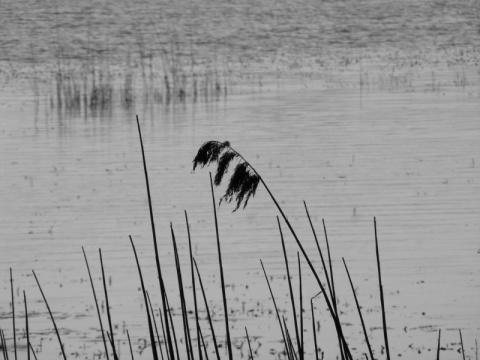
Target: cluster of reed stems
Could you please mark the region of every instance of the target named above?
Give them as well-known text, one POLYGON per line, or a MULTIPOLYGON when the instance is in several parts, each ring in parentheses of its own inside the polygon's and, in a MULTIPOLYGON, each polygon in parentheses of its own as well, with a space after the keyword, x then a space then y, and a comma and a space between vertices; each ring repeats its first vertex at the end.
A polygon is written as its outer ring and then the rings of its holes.
MULTIPOLYGON (((322 295, 333 320, 338 340, 339 353, 342 360, 353 360, 354 358, 379 359, 378 355, 374 354, 361 309, 345 259, 342 259, 355 301, 367 348, 360 357, 354 355, 345 336, 344 328, 340 318, 327 232, 323 220, 323 231, 325 236, 326 254, 321 249, 306 203, 304 202, 305 211, 315 240, 322 266, 320 272, 314 267, 310 256, 305 250, 290 222, 260 174, 227 142, 211 141, 203 144, 194 160, 194 169, 197 165, 204 166, 214 162, 219 163, 214 181, 210 172, 210 179, 216 235, 217 252, 223 303, 225 340, 228 359, 233 360, 234 356, 230 331, 228 306, 216 207, 214 185, 220 184, 231 162, 236 160, 237 164, 229 183, 226 193, 221 200, 226 202, 237 201, 237 208, 243 203, 245 207, 250 197, 254 195, 259 183, 263 185, 280 213, 277 220, 285 264, 294 324, 294 330, 288 328, 285 316, 281 316, 264 264, 260 261, 274 307, 284 347, 283 352, 284 358, 290 360, 304 360, 306 356, 304 337, 305 328, 304 315, 305 306, 303 296, 301 264, 305 260, 316 280, 319 292, 317 296, 322 295), (299 249, 297 253, 299 284, 299 296, 296 300, 293 288, 281 220, 282 218, 295 240, 299 249), (326 288, 320 277, 322 273, 325 277, 326 288)), ((187 211, 185 217, 189 248, 190 271, 188 275, 191 279, 194 307, 193 322, 189 315, 184 288, 184 276, 182 272, 176 238, 172 224, 170 226, 178 286, 182 320, 181 333, 175 328, 169 299, 160 262, 148 173, 139 120, 137 115, 137 123, 141 147, 158 281, 161 304, 160 315, 157 319, 145 283, 133 238, 129 237, 136 263, 142 292, 152 359, 172 360, 184 358, 189 360, 210 358, 205 341, 205 331, 210 332, 216 360, 221 360, 220 351, 222 347, 213 324, 212 317, 200 271, 192 251, 192 243, 187 211), (208 329, 200 327, 200 314, 201 308, 200 294, 208 322, 208 329), (197 281, 201 291, 197 293, 197 281), (157 320, 161 323, 160 333, 157 320)), ((99 254, 108 324, 104 325, 100 311, 99 302, 86 253, 82 248, 96 308, 106 358, 120 359, 115 344, 115 332, 113 328, 101 248, 99 254)), ((390 360, 390 356, 376 224, 374 217, 376 257, 386 359, 390 360)), ((63 359, 68 359, 56 322, 36 273, 32 271, 51 319, 63 359)), ((10 270, 13 330, 13 357, 17 360, 17 340, 15 317, 15 304, 12 269, 10 270)), ((27 360, 38 357, 31 345, 28 319, 27 298, 24 290, 25 322, 27 345, 27 360)), ((310 304, 314 341, 315 359, 319 360, 319 345, 317 344, 315 315, 312 297, 310 304)), ((0 344, 4 360, 9 360, 12 352, 8 350, 4 331, 0 329, 0 344)), ((247 328, 245 334, 249 349, 248 358, 252 360, 258 355, 252 349, 247 328)), ((440 360, 441 342, 439 329, 436 360, 440 360)), ((128 330, 127 334, 131 360, 135 358, 128 330)), ((462 335, 459 329, 462 356, 465 360, 462 335)))
POLYGON ((114 69, 113 65, 101 60, 93 61, 88 65, 82 65, 80 69, 65 61, 59 61, 52 80, 53 84, 50 99, 50 107, 67 110, 71 112, 80 112, 105 111, 118 104, 127 109, 132 107, 138 102, 144 103, 148 102, 168 105, 179 103, 205 101, 203 102, 215 101, 227 96, 229 84, 228 71, 216 69, 216 64, 209 66, 201 66, 196 64, 193 57, 190 64, 174 54, 154 57, 153 53, 145 54, 141 53, 133 64, 129 54, 126 63, 120 70, 114 69))

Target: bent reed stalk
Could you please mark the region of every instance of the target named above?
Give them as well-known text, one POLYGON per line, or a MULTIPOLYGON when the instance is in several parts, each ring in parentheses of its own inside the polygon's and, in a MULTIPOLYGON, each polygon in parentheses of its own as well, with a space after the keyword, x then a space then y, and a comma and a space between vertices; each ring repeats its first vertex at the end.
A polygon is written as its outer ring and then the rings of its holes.
MULTIPOLYGON (((325 275, 327 286, 323 286, 320 277, 287 218, 262 178, 255 170, 241 155, 231 148, 229 143, 209 142, 203 145, 194 161, 194 168, 198 165, 204 166, 216 161, 219 165, 214 180, 210 173, 210 184, 212 199, 219 270, 221 279, 222 302, 226 335, 225 346, 221 343, 216 335, 215 326, 221 326, 215 323, 200 272, 192 250, 192 241, 187 213, 185 210, 186 227, 188 235, 188 250, 194 310, 189 310, 184 290, 190 285, 185 283, 180 260, 179 243, 175 236, 173 223, 170 228, 178 290, 176 301, 180 305, 181 331, 175 330, 173 309, 170 305, 164 278, 165 274, 161 270, 145 154, 138 116, 137 121, 149 208, 150 222, 155 253, 155 260, 162 307, 158 309, 162 332, 160 337, 152 304, 141 269, 138 255, 132 237, 129 237, 139 276, 143 298, 142 311, 145 306, 148 335, 144 334, 143 338, 149 338, 152 360, 173 360, 177 359, 198 360, 209 359, 209 354, 215 353, 216 360, 222 360, 221 351, 222 347, 226 348, 224 359, 233 360, 233 344, 239 339, 233 339, 230 334, 229 317, 233 313, 228 310, 225 276, 220 241, 214 186, 220 184, 231 162, 236 159, 238 162, 224 196, 220 199, 220 203, 236 201, 235 211, 243 204, 244 209, 249 199, 254 195, 259 182, 265 187, 293 236, 300 250, 297 254, 299 285, 296 300, 291 278, 286 248, 279 215, 277 220, 289 289, 288 293, 294 324, 294 332, 288 329, 286 317, 279 309, 264 264, 260 258, 261 264, 280 329, 284 349, 280 357, 290 360, 303 360, 307 357, 305 352, 304 333, 308 330, 304 329, 304 277, 300 252, 312 271, 321 291, 310 299, 311 314, 315 359, 319 360, 319 348, 313 302, 314 298, 322 294, 333 319, 339 343, 340 358, 349 360, 353 358, 344 335, 337 305, 331 257, 325 224, 322 219, 328 256, 328 261, 324 257, 305 202, 305 210, 322 263, 322 269, 325 275), (202 297, 205 316, 201 319, 197 296, 202 297), (205 331, 210 332, 213 348, 207 348, 209 339, 204 336, 205 331), (195 329, 190 327, 191 321, 195 321, 195 329)), ((111 353, 114 359, 119 359, 120 349, 115 347, 115 341, 121 333, 115 334, 110 311, 102 253, 99 248, 101 272, 101 280, 104 290, 109 332, 104 329, 93 280, 85 250, 82 248, 95 303, 106 360, 111 353)), ((390 356, 388 350, 388 335, 386 329, 386 320, 376 223, 374 217, 375 246, 381 304, 381 312, 387 360, 390 356)), ((346 262, 342 257, 360 319, 368 351, 362 354, 369 360, 375 359, 360 306, 346 262)), ((35 272, 32 271, 53 324, 63 358, 67 359, 66 352, 54 317, 35 272)), ((29 321, 26 295, 23 291, 24 300, 28 359, 32 353, 36 360, 36 354, 32 346, 30 334, 32 330, 29 321)), ((9 352, 17 352, 18 342, 13 341, 13 350, 8 350, 4 331, 0 328, 0 345, 4 359, 9 359, 9 352)), ((260 354, 253 350, 249 334, 245 326, 246 341, 248 345, 248 359, 259 358, 260 354)), ((12 320, 15 325, 15 317, 12 269, 10 275, 12 298, 12 320)), ((134 360, 134 352, 129 330, 126 329, 130 357, 134 360)), ((462 335, 460 330, 460 351, 465 360, 465 355, 462 335)), ((437 360, 440 358, 440 330, 438 331, 437 360)), ((13 334, 15 338, 16 331, 14 324, 13 334)))

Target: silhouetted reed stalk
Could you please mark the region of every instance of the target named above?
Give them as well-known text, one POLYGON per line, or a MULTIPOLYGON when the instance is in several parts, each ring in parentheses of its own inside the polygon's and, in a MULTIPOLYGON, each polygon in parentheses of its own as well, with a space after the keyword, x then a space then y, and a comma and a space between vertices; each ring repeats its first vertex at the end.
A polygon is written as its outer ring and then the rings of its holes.
POLYGON ((50 315, 50 317, 54 326, 55 332, 57 336, 59 344, 60 344, 61 350, 64 360, 68 360, 65 353, 63 344, 54 318, 49 305, 42 289, 38 279, 33 269, 32 272, 34 276, 41 293, 48 311, 50 315))
POLYGON ((170 224, 171 234, 174 251, 175 262, 176 266, 177 273, 177 277, 179 289, 182 314, 183 326, 186 351, 188 360, 193 360, 193 353, 190 335, 190 330, 188 320, 188 315, 183 287, 183 281, 181 273, 180 263, 177 246, 176 242, 173 227, 171 222, 170 224))
POLYGON ((29 330, 28 313, 26 295, 24 290, 23 293, 24 298, 25 316, 25 323, 26 329, 27 347, 27 360, 30 360, 30 343, 29 330))
POLYGON ((8 351, 6 342, 5 338, 4 331, 0 329, 0 338, 3 352, 3 356, 4 360, 8 360, 9 359, 8 355, 8 351))
POLYGON ((339 318, 331 301, 310 259, 291 224, 276 199, 263 179, 251 164, 247 162, 245 158, 231 147, 229 142, 208 141, 201 146, 193 161, 193 170, 199 165, 202 167, 213 162, 218 162, 217 172, 215 178, 215 185, 219 185, 223 177, 228 170, 229 164, 235 159, 239 161, 230 180, 225 194, 220 201, 230 202, 235 198, 237 205, 234 211, 238 209, 243 202, 245 208, 250 197, 254 196, 259 182, 264 186, 281 215, 293 236, 313 274, 324 296, 324 298, 332 316, 338 336, 340 337, 343 350, 347 359, 353 359, 344 336, 339 318))
POLYGON ((101 249, 99 249, 99 254, 101 267, 103 286, 105 297, 107 316, 110 332, 111 339, 111 343, 113 354, 115 360, 118 360, 118 358, 115 346, 114 339, 113 329, 110 310, 108 294, 104 269, 102 256, 101 249))
MULTIPOLYGON (((177 359, 180 359, 178 345, 174 323, 170 305, 169 306, 169 302, 167 294, 165 294, 165 297, 167 306, 167 310, 168 316, 170 320, 171 329, 173 337, 173 344, 175 345, 175 349, 177 357, 177 359)), ((168 328, 167 331, 169 331, 168 328)))
POLYGON ((438 336, 438 338, 437 352, 436 359, 439 360, 440 360, 440 343, 441 333, 441 329, 439 329, 438 336))
MULTIPOLYGON (((162 316, 162 312, 160 308, 159 309, 159 316, 161 324, 163 337, 165 339, 167 338, 165 330, 165 328, 162 316)), ((170 355, 168 351, 168 349, 166 349, 166 351, 167 359, 170 360, 170 355)), ((165 342, 165 347, 167 347, 167 345, 165 342)))
POLYGON ((252 360, 253 360, 253 355, 251 347, 250 340, 248 334, 247 328, 245 327, 246 336, 249 349, 249 353, 250 355, 249 359, 252 360))
POLYGON ((159 335, 158 329, 153 308, 148 291, 146 291, 146 294, 148 302, 150 312, 153 323, 155 329, 155 333, 159 347, 160 351, 161 359, 164 360, 163 349, 162 351, 161 341, 159 335))
MULTIPOLYGON (((321 259, 323 271, 324 271, 330 296, 333 306, 335 314, 338 318, 337 300, 336 299, 334 283, 333 270, 330 251, 327 233, 325 223, 323 219, 322 220, 323 227, 324 231, 326 245, 330 272, 328 270, 326 266, 322 251, 321 250, 315 229, 311 220, 307 206, 304 200, 304 205, 308 220, 313 233, 317 248, 321 259)), ((337 334, 341 358, 344 359, 344 353, 340 336, 337 331, 337 334)))
POLYGON ((169 355, 169 360, 175 360, 175 356, 172 341, 171 335, 169 329, 168 309, 166 302, 166 294, 165 287, 162 275, 159 256, 158 250, 156 233, 153 212, 153 207, 151 197, 147 168, 144 149, 138 115, 136 117, 138 130, 143 162, 147 193, 151 226, 154 246, 157 271, 159 282, 162 301, 166 332, 169 355))
POLYGON ((129 236, 132 247, 134 254, 138 270, 142 289, 147 317, 148 323, 150 340, 152 349, 152 355, 154 360, 158 360, 158 355, 156 350, 154 334, 152 324, 147 297, 140 265, 139 262, 137 254, 133 240, 131 236, 129 236))
POLYGON ((304 334, 303 313, 303 294, 302 283, 301 264, 299 252, 297 252, 298 267, 299 275, 299 283, 300 305, 300 350, 299 348, 300 353, 299 356, 301 360, 305 359, 304 358, 304 334))
POLYGON ((285 352, 288 356, 290 360, 290 354, 288 350, 288 344, 280 315, 279 314, 278 307, 277 307, 275 298, 272 291, 271 287, 265 268, 261 259, 260 260, 260 261, 264 274, 270 293, 274 306, 282 336, 285 346, 285 352))
POLYGON ((301 348, 299 332, 298 326, 296 309, 295 302, 292 285, 291 278, 285 245, 284 239, 279 218, 277 217, 277 221, 279 229, 282 246, 282 249, 284 257, 285 266, 287 274, 287 281, 289 289, 290 299, 292 307, 293 317, 296 337, 297 345, 297 350, 300 356, 300 360, 303 360, 301 354, 301 348))
MULTIPOLYGON (((318 348, 316 331, 315 322, 315 318, 313 306, 313 297, 310 302, 311 306, 312 325, 313 335, 314 341, 314 345, 315 359, 318 360, 318 348)), ((373 359, 374 358, 370 359, 373 360, 373 359)))
POLYGON ((191 271, 192 290, 193 294, 194 304, 195 317, 197 336, 197 344, 199 356, 199 360, 203 360, 201 347, 200 330, 198 308, 196 293, 196 286, 194 269, 193 258, 192 246, 191 239, 190 229, 187 212, 185 211, 186 226, 187 230, 189 246, 189 251, 191 271))
POLYGON ((11 290, 12 310, 13 331, 14 350, 15 360, 17 360, 17 355, 16 336, 15 316, 15 303, 13 285, 13 281, 12 268, 10 268, 10 276, 11 290))
POLYGON ((88 262, 84 248, 82 246, 82 249, 84 256, 91 285, 93 294, 98 317, 104 346, 106 359, 109 360, 109 353, 106 340, 102 321, 99 307, 95 289, 94 286, 88 262))
POLYGON ((374 216, 374 226, 375 238, 376 254, 378 273, 379 284, 382 313, 383 332, 384 336, 387 359, 388 360, 390 360, 390 356, 389 349, 387 329, 386 320, 385 308, 383 291, 383 287, 381 277, 381 270, 379 253, 377 233, 376 223, 376 219, 374 216))
POLYGON ((200 330, 200 331, 201 340, 203 347, 206 360, 209 360, 207 349, 204 339, 201 329, 200 330))
POLYGON ((228 317, 228 311, 226 295, 225 290, 225 285, 223 267, 219 235, 217 214, 216 213, 216 205, 213 186, 212 176, 210 172, 210 180, 212 197, 214 214, 216 235, 218 254, 218 258, 220 270, 220 274, 222 293, 223 300, 225 321, 226 333, 226 337, 228 352, 229 360, 233 360, 232 346, 231 343, 229 326, 228 317))
POLYGON ((370 357, 371 360, 374 360, 373 352, 370 343, 366 329, 366 328, 359 303, 357 297, 353 283, 351 279, 350 274, 345 261, 344 258, 342 258, 346 271, 351 287, 354 298, 356 304, 357 310, 359 314, 363 331, 366 343, 369 351, 370 357))
POLYGON ((460 329, 459 328, 459 332, 460 338, 461 348, 463 360, 465 360, 465 355, 463 343, 462 334, 460 329))
POLYGON ((134 356, 131 342, 128 329, 126 330, 129 346, 129 347, 131 355, 131 359, 134 360, 134 356))
POLYGON ((277 215, 278 230, 280 231, 280 237, 282 244, 283 257, 285 262, 285 268, 287 271, 287 278, 288 288, 290 295, 290 301, 292 305, 293 320, 295 327, 295 333, 297 341, 297 351, 300 356, 300 360, 302 360, 301 356, 301 352, 300 337, 298 331, 297 311, 295 305, 295 298, 293 294, 292 281, 290 274, 290 268, 288 265, 287 252, 285 249, 285 242, 283 238, 282 227, 280 224, 280 220, 277 215))
MULTIPOLYGON (((207 299, 200 273, 195 259, 194 257, 193 260, 197 274, 202 293, 206 310, 208 320, 212 335, 212 339, 213 341, 216 354, 217 360, 220 360, 218 349, 217 341, 211 317, 207 299)), ((202 337, 202 342, 203 340, 203 335, 202 337)))

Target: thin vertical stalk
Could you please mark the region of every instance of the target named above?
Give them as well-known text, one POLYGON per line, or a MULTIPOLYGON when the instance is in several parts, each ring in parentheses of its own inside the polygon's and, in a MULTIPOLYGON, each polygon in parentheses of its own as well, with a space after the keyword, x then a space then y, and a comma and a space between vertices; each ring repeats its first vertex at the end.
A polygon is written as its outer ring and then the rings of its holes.
POLYGON ((253 355, 251 347, 250 340, 248 334, 247 328, 245 326, 245 330, 248 344, 249 348, 250 355, 249 360, 253 360, 253 355))
POLYGON ((299 331, 294 297, 290 274, 288 261, 286 251, 284 239, 279 218, 277 215, 277 221, 280 233, 281 241, 285 264, 287 275, 287 282, 289 287, 289 291, 292 308, 294 323, 296 339, 298 352, 300 356, 300 360, 302 360, 300 353, 301 353, 301 349, 299 331))
POLYGON ((162 300, 163 310, 165 321, 165 326, 167 330, 167 340, 170 360, 175 360, 175 358, 172 341, 169 329, 169 323, 167 311, 167 307, 165 299, 166 295, 165 286, 163 280, 160 263, 157 242, 155 226, 154 222, 153 209, 150 190, 146 161, 143 143, 140 126, 138 115, 136 117, 139 136, 141 148, 147 193, 149 208, 151 226, 154 245, 156 265, 158 274, 162 300))
POLYGON ((303 295, 302 282, 301 265, 299 252, 297 252, 298 265, 299 273, 299 283, 300 305, 300 310, 299 308, 300 314, 299 313, 300 321, 300 341, 299 356, 301 360, 305 359, 304 358, 304 333, 303 312, 303 295))
POLYGON ((305 200, 304 202, 304 206, 306 211, 307 217, 309 221, 314 237, 317 247, 321 259, 323 270, 324 270, 328 288, 330 296, 330 300, 334 298, 330 281, 330 276, 327 268, 325 262, 322 251, 321 250, 317 236, 317 235, 310 217, 308 209, 305 200))
POLYGON ((166 293, 165 296, 167 306, 167 310, 171 326, 173 337, 173 344, 174 342, 177 358, 178 359, 180 359, 178 345, 175 328, 171 311, 168 298, 166 293))
POLYGON ((29 346, 31 352, 33 353, 35 360, 37 360, 37 357, 33 348, 31 344, 29 346))
POLYGON ((459 329, 460 340, 461 344, 461 348, 462 352, 463 360, 465 360, 465 355, 463 342, 461 330, 459 329))
POLYGON ((101 266, 102 276, 103 285, 105 297, 107 314, 108 321, 110 332, 111 340, 111 344, 113 352, 114 360, 118 360, 118 357, 116 351, 114 340, 113 328, 111 318, 110 308, 109 303, 108 294, 104 269, 102 256, 101 249, 99 249, 99 254, 101 266))
POLYGON ((7 345, 6 343, 5 336, 3 330, 0 329, 0 337, 3 353, 4 360, 9 360, 8 353, 7 345))
POLYGON ((17 360, 17 355, 16 336, 15 316, 15 303, 13 285, 13 281, 12 268, 10 268, 10 275, 11 289, 12 309, 13 330, 14 350, 15 360, 17 360))
POLYGON ((310 302, 311 304, 312 323, 313 336, 314 338, 315 360, 319 360, 318 355, 318 348, 316 330, 315 323, 315 319, 313 305, 313 300, 312 298, 310 302))
POLYGON ((30 345, 29 330, 28 313, 26 295, 24 290, 23 292, 24 297, 25 313, 26 332, 27 342, 27 360, 30 360, 30 345))
POLYGON ((32 272, 34 276, 41 293, 52 321, 54 326, 55 331, 59 342, 64 360, 68 360, 67 359, 62 342, 60 336, 58 329, 48 303, 42 289, 37 277, 34 271, 32 269, 32 272))
POLYGON ((379 282, 380 296, 382 312, 383 332, 384 336, 387 359, 388 360, 390 360, 390 354, 389 350, 387 330, 386 319, 384 299, 382 282, 381 277, 381 272, 378 242, 376 223, 376 218, 374 217, 375 244, 375 246, 376 244, 376 254, 378 273, 379 282))
POLYGON ((91 274, 88 262, 84 248, 82 246, 82 249, 84 256, 91 285, 95 303, 101 331, 106 357, 107 360, 109 360, 108 350, 102 321, 99 307, 95 289, 94 286, 91 274))
POLYGON ((436 360, 440 360, 440 342, 441 334, 441 330, 440 328, 438 334, 438 338, 437 353, 436 360))
POLYGON ((195 313, 196 326, 197 334, 197 344, 199 355, 199 360, 202 360, 202 352, 201 347, 200 330, 197 299, 196 294, 196 286, 194 272, 193 256, 191 238, 187 212, 185 210, 185 215, 187 231, 188 235, 189 247, 190 260, 191 270, 192 290, 193 294, 195 313))
MULTIPOLYGON (((195 258, 193 258, 194 263, 197 274, 199 281, 203 297, 206 309, 208 321, 210 326, 213 340, 216 354, 217 360, 221 360, 219 355, 217 342, 213 325, 207 300, 201 277, 198 268, 195 258)), ((203 342, 203 338, 202 336, 202 340, 203 342)))
POLYGON ((205 355, 206 360, 209 360, 207 349, 204 339, 201 329, 200 330, 200 334, 201 340, 203 347, 205 355))
POLYGON ((373 352, 370 343, 366 329, 366 328, 359 303, 356 294, 354 286, 352 281, 345 261, 344 258, 342 258, 347 274, 351 287, 352 291, 360 318, 362 327, 369 352, 371 360, 374 360, 373 352))
MULTIPOLYGON (((146 292, 145 288, 142 274, 141 269, 133 240, 131 236, 129 236, 133 250, 137 266, 139 273, 142 290, 144 298, 145 308, 146 310, 149 329, 150 340, 152 348, 152 355, 154 360, 158 360, 158 355, 156 349, 154 335, 153 331, 152 322, 150 315, 146 292)), ((112 347, 113 345, 113 336, 112 338, 112 347)))
POLYGON ((156 333, 157 340, 159 347, 162 360, 164 360, 164 358, 161 343, 160 339, 157 325, 153 309, 149 295, 148 291, 146 291, 146 294, 150 311, 154 326, 155 330, 155 335, 156 333))
MULTIPOLYGON (((159 316, 161 323, 162 331, 164 340, 165 339, 167 338, 166 335, 164 324, 163 320, 162 315, 161 309, 159 307, 159 316)), ((170 353, 167 351, 166 350, 167 359, 170 360, 170 353)), ((167 344, 164 345, 167 346, 167 344)))
POLYGON ((286 326, 286 321, 284 316, 282 316, 283 324, 284 322, 285 331, 287 339, 289 345, 290 353, 290 359, 297 360, 297 357, 295 352, 294 349, 293 343, 290 336, 287 325, 286 326))
POLYGON ((188 313, 187 313, 183 282, 181 271, 179 256, 174 232, 172 223, 170 223, 171 234, 174 251, 175 262, 176 266, 178 285, 179 286, 180 300, 182 312, 183 328, 184 330, 185 344, 187 355, 187 360, 193 360, 193 356, 192 345, 190 335, 190 330, 188 320, 188 313))
POLYGON ((223 301, 226 332, 226 337, 229 359, 229 360, 233 360, 232 346, 231 342, 229 326, 228 317, 228 311, 226 295, 225 286, 222 258, 221 251, 219 235, 218 222, 216 211, 216 205, 213 187, 212 175, 209 172, 210 178, 211 189, 213 204, 214 213, 216 236, 217 241, 218 257, 219 265, 220 269, 220 273, 222 292, 223 301))
POLYGON ((260 261, 264 274, 272 299, 276 313, 279 324, 281 331, 283 340, 285 344, 285 350, 288 355, 288 345, 284 329, 283 328, 281 317, 280 317, 277 305, 276 304, 275 298, 272 291, 269 280, 264 267, 262 260, 260 258, 260 261))
POLYGON ((134 356, 132 347, 131 340, 130 338, 128 329, 126 330, 129 346, 129 347, 131 355, 131 359, 134 360, 134 356))

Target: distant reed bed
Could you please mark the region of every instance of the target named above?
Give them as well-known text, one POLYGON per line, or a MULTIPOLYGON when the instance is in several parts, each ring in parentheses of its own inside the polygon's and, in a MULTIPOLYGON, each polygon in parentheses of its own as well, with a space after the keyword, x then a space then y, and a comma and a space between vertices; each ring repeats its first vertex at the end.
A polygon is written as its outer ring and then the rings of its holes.
MULTIPOLYGON (((149 331, 144 335, 148 342, 147 350, 151 359, 227 359, 231 360, 240 357, 235 351, 231 335, 231 321, 232 314, 229 310, 226 281, 222 256, 222 244, 219 233, 216 209, 218 205, 213 187, 220 185, 232 167, 225 193, 220 199, 220 203, 235 203, 234 211, 246 207, 260 185, 266 190, 278 212, 277 221, 289 294, 291 321, 288 326, 285 312, 279 309, 273 288, 263 262, 259 259, 265 279, 265 289, 269 291, 278 324, 278 336, 283 347, 279 358, 291 360, 302 360, 311 357, 312 350, 316 360, 324 359, 325 355, 321 350, 321 344, 317 344, 316 314, 313 303, 315 297, 323 298, 334 326, 338 347, 337 354, 327 354, 327 359, 337 357, 343 360, 364 359, 391 359, 387 321, 376 220, 373 221, 379 300, 381 307, 383 341, 381 353, 375 352, 371 342, 372 337, 365 322, 360 300, 357 296, 354 284, 345 259, 343 263, 355 303, 364 338, 364 345, 361 349, 352 348, 346 334, 338 299, 326 226, 323 221, 324 244, 320 243, 306 204, 304 201, 305 215, 309 222, 318 254, 307 253, 303 244, 279 203, 257 170, 238 152, 232 148, 229 142, 208 141, 201 146, 193 161, 193 168, 202 167, 215 163, 217 167, 214 177, 210 172, 210 183, 215 230, 223 314, 222 321, 214 321, 200 269, 193 254, 188 215, 185 210, 185 224, 188 236, 189 264, 181 264, 178 246, 173 226, 170 226, 178 294, 175 300, 169 297, 166 284, 167 275, 162 268, 159 252, 147 165, 138 116, 137 122, 140 141, 147 196, 158 287, 157 300, 161 305, 157 317, 151 299, 155 295, 148 293, 133 237, 129 237, 138 272, 138 280, 143 300, 144 320, 149 331), (283 230, 286 225, 297 245, 298 288, 294 289, 290 264, 287 254, 283 230), (313 298, 305 300, 303 283, 302 264, 307 264, 310 274, 315 278, 318 294, 313 298), (180 304, 181 327, 173 321, 173 303, 180 304), (307 331, 313 333, 313 344, 306 344, 304 335, 307 331), (313 266, 313 256, 321 260, 321 268, 313 266), (187 291, 192 291, 193 303, 187 303, 187 291), (311 314, 311 324, 305 322, 307 312, 311 314), (193 285, 190 290, 186 283, 193 285)), ((101 248, 98 252, 100 263, 102 284, 100 291, 95 285, 86 252, 82 249, 89 278, 104 350, 102 358, 120 359, 119 351, 116 347, 116 334, 110 309, 106 277, 101 248), (103 297, 107 316, 102 316, 99 303, 103 297)), ((24 325, 26 342, 26 359, 41 357, 32 347, 27 298, 23 290, 24 316, 25 324, 19 325, 16 315, 13 272, 10 268, 12 330, 0 329, 0 346, 4 360, 13 359, 17 360, 20 347, 17 329, 24 325)), ((54 332, 58 340, 59 352, 64 360, 73 357, 66 353, 57 322, 42 287, 42 278, 32 271, 34 277, 51 320, 54 332)), ((245 327, 245 340, 248 345, 247 358, 252 360, 260 357, 252 348, 249 331, 245 327)), ((130 351, 121 358, 135 359, 137 355, 133 349, 127 324, 126 332, 130 351)), ((441 358, 441 331, 439 330, 436 351, 436 360, 441 358)), ((460 346, 459 355, 466 359, 461 331, 459 330, 460 346)), ((474 356, 478 360, 478 348, 474 356)))

